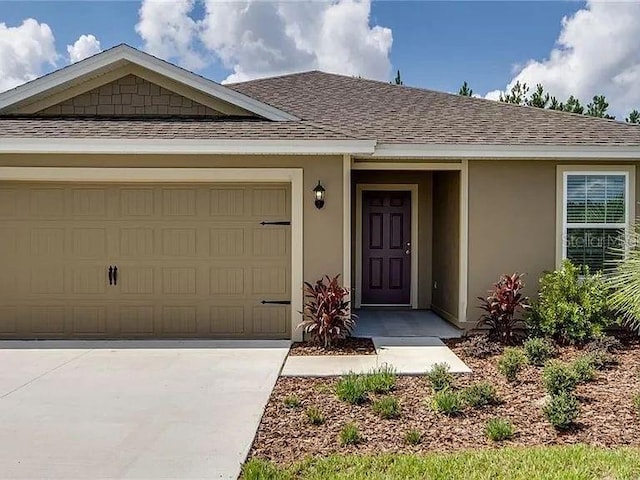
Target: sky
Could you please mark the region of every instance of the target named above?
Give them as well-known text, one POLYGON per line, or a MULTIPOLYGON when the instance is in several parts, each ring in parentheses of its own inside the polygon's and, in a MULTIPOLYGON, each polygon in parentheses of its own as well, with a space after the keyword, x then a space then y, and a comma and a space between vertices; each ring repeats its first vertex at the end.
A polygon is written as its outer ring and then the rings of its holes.
POLYGON ((404 84, 456 93, 463 81, 467 81, 476 95, 494 99, 519 80, 533 86, 539 82, 560 99, 575 95, 586 104, 595 94, 606 94, 612 112, 621 120, 634 108, 640 109, 640 0, 614 2, 434 1, 384 1, 352 0, 313 1, 215 0, 61 1, 0 0, 0 92, 120 43, 126 43, 223 83, 314 69, 387 81, 391 81, 399 68, 404 84))

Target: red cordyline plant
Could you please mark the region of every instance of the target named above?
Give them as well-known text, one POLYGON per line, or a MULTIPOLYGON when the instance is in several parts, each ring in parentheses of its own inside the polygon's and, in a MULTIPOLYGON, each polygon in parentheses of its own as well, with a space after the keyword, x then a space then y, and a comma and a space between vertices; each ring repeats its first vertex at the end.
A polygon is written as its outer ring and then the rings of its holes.
POLYGON ((328 348, 337 340, 346 338, 351 332, 355 325, 355 315, 350 313, 348 296, 349 289, 338 284, 339 274, 332 278, 327 275, 313 284, 304 282, 305 303, 302 322, 298 326, 310 336, 310 340, 328 348))
POLYGON ((512 344, 514 340, 514 331, 520 320, 517 316, 519 312, 523 311, 529 307, 529 300, 520 292, 524 288, 524 284, 522 280, 523 274, 515 273, 511 275, 505 274, 501 276, 498 282, 494 284, 487 297, 478 297, 481 303, 480 308, 486 312, 479 321, 478 326, 488 326, 490 329, 490 335, 504 344, 512 344))

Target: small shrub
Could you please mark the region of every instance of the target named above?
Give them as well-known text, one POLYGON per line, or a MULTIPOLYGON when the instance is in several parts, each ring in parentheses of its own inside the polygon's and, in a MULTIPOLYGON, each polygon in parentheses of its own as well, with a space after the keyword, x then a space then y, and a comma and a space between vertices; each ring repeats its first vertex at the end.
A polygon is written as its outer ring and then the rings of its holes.
POLYGON ((340 443, 342 446, 351 445, 356 445, 362 442, 363 439, 359 431, 358 426, 354 423, 347 423, 340 432, 340 443))
POLYGON ((498 342, 492 341, 488 335, 474 335, 464 342, 461 346, 464 353, 470 357, 482 359, 501 354, 503 349, 502 345, 498 342))
POLYGON ((574 391, 578 383, 578 377, 572 364, 565 363, 557 361, 553 361, 548 363, 544 368, 542 373, 543 383, 547 392, 552 396, 561 394, 562 393, 570 393, 574 391))
POLYGON ((478 324, 479 327, 488 326, 490 330, 488 334, 504 344, 512 344, 514 340, 514 330, 519 322, 518 314, 524 311, 529 305, 528 298, 524 296, 521 292, 524 287, 522 279, 522 274, 515 273, 511 275, 502 275, 497 283, 494 284, 487 297, 478 297, 481 303, 480 308, 486 312, 481 318, 478 324))
POLYGON ((601 370, 613 365, 617 364, 617 359, 613 354, 608 352, 604 350, 598 350, 596 351, 592 351, 587 354, 590 359, 592 366, 597 370, 601 370))
POLYGON ((415 429, 410 429, 405 433, 404 438, 405 443, 409 444, 410 445, 417 445, 421 443, 423 435, 419 430, 415 429))
POLYGON ((288 395, 288 396, 284 398, 283 402, 286 408, 298 408, 301 404, 301 402, 299 398, 295 395, 288 395))
POLYGON ((640 416, 640 393, 636 393, 633 397, 632 400, 632 404, 637 414, 640 416))
POLYGON ((324 424, 325 420, 324 416, 317 406, 311 406, 306 409, 305 413, 308 421, 311 425, 319 425, 324 424))
POLYGON ((505 349, 503 355, 498 360, 497 366, 500 373, 504 375, 509 382, 515 382, 520 371, 526 363, 526 358, 521 349, 510 347, 505 349))
POLYGON ((507 440, 512 438, 514 434, 514 428, 512 424, 508 420, 500 418, 491 418, 487 423, 485 427, 485 434, 487 438, 495 442, 507 440))
POLYGON ((336 383, 336 394, 339 399, 354 405, 362 404, 368 400, 368 387, 365 375, 361 375, 351 372, 343 377, 336 383))
POLYGON ((498 403, 498 399, 496 390, 494 386, 487 382, 479 382, 464 389, 461 394, 465 404, 471 407, 475 408, 492 404, 498 403))
POLYGON ((563 392, 558 395, 552 396, 543 409, 545 416, 555 429, 560 430, 565 430, 569 428, 578 416, 580 411, 580 406, 578 401, 573 393, 563 392))
POLYGON ((397 378, 396 376, 395 369, 391 366, 383 365, 366 375, 365 381, 368 391, 379 394, 387 393, 394 389, 397 378))
POLYGON ((595 379, 596 375, 596 372, 593 358, 591 354, 587 354, 579 357, 572 362, 571 366, 573 367, 574 373, 577 379, 578 383, 582 383, 589 382, 595 379))
POLYGON ((400 417, 401 409, 397 399, 391 396, 385 396, 373 402, 372 407, 373 412, 380 416, 381 418, 385 419, 389 419, 396 418, 400 417))
POLYGON ((335 341, 346 338, 354 328, 356 316, 351 313, 349 307, 349 289, 338 284, 339 275, 332 278, 325 276, 314 284, 304 282, 305 303, 303 311, 303 319, 297 328, 302 328, 312 341, 321 345, 325 348, 329 348, 335 341))
POLYGON ((523 348, 529 364, 536 366, 543 366, 545 362, 555 354, 555 348, 549 340, 541 338, 532 338, 524 342, 523 348))
POLYGON ((454 379, 450 372, 450 366, 446 363, 438 363, 433 365, 430 371, 426 375, 431 387, 434 392, 438 392, 453 387, 454 379))
POLYGON ((538 300, 534 302, 526 317, 528 327, 535 336, 550 337, 562 344, 581 344, 589 341, 601 335, 602 331, 614 323, 615 317, 608 304, 609 291, 601 274, 591 274, 587 266, 579 268, 566 259, 559 270, 546 273, 539 280, 540 287, 538 300))
POLYGON ((446 390, 437 391, 433 396, 431 405, 433 410, 448 416, 455 416, 462 412, 463 406, 463 402, 460 394, 450 389, 444 389, 446 390))
POLYGON ((621 349, 622 347, 621 341, 612 336, 607 336, 603 335, 597 337, 586 345, 584 349, 588 352, 597 352, 604 351, 609 353, 613 353, 621 349))

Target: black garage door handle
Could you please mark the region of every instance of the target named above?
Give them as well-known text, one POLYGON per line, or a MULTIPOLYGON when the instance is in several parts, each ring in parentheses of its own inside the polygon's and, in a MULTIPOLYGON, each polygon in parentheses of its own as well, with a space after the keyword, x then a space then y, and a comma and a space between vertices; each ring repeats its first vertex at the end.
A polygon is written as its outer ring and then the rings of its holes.
POLYGON ((286 305, 290 305, 291 303, 291 301, 287 300, 279 300, 275 301, 263 300, 262 299, 261 304, 271 304, 286 305))

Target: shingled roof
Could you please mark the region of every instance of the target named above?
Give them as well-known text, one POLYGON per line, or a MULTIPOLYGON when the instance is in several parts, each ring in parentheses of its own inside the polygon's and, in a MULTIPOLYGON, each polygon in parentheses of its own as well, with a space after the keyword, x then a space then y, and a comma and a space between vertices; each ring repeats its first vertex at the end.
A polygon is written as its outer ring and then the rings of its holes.
POLYGON ((516 105, 363 79, 314 71, 227 85, 232 89, 304 119, 334 128, 361 139, 373 139, 379 142, 397 144, 520 145, 536 145, 563 146, 572 145, 595 146, 640 146, 640 126, 610 120, 516 105))

